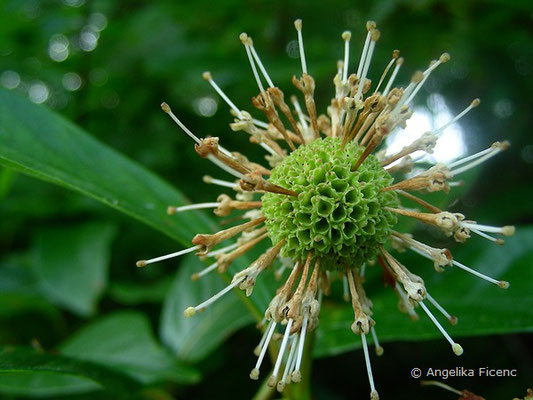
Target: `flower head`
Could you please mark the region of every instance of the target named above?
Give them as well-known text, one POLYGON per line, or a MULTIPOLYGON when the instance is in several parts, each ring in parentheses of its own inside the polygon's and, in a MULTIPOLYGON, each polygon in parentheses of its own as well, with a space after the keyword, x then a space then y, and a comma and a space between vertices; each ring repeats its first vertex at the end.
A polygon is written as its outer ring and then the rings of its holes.
POLYGON ((382 271, 384 281, 397 294, 399 309, 413 319, 418 319, 417 311, 422 310, 450 344, 454 353, 461 356, 463 349, 449 335, 429 308, 434 308, 453 325, 458 322, 429 293, 422 278, 414 274, 391 254, 391 248, 398 251, 410 250, 432 261, 438 273, 453 266, 505 289, 509 283, 483 275, 456 260, 446 248, 434 248, 394 228, 399 218, 410 218, 432 226, 459 242, 465 242, 473 233, 501 245, 504 240, 493 235, 508 236, 514 234, 514 226, 494 227, 471 221, 465 215, 442 210, 419 197, 419 193, 439 191, 447 193, 458 184, 457 177, 507 148, 508 142, 496 142, 485 150, 447 164, 438 163, 420 172, 412 173, 418 152, 432 153, 441 132, 481 103, 476 98, 467 108, 443 126, 429 132, 394 154, 386 153, 385 140, 394 130, 401 130, 413 113, 412 101, 434 70, 451 58, 446 52, 422 71, 415 71, 407 87, 394 87, 395 79, 404 61, 395 49, 377 84, 367 78, 374 50, 380 34, 372 20, 366 24, 367 34, 356 72, 350 74, 350 32, 343 32, 344 60, 338 63, 334 83, 335 94, 325 113, 318 114, 314 99, 315 81, 308 72, 304 50, 301 20, 295 20, 302 72, 291 80, 303 99, 303 108, 296 96, 290 96, 291 108, 285 99, 285 95, 273 82, 261 61, 251 38, 246 33, 240 34, 259 92, 252 100, 253 106, 265 114, 266 121, 253 118, 250 112, 238 108, 219 87, 209 72, 202 75, 229 106, 236 119, 229 125, 233 131, 243 131, 250 135, 250 141, 259 145, 266 151, 267 166, 252 162, 242 154, 225 149, 216 137, 200 138, 183 125, 165 102, 161 107, 195 143, 195 151, 235 178, 229 181, 206 176, 203 181, 233 190, 235 198, 222 193, 215 202, 168 207, 168 214, 174 214, 193 209, 212 208, 217 216, 226 216, 235 211, 247 222, 210 234, 199 233, 192 240, 193 247, 164 256, 138 262, 138 267, 194 251, 198 256, 215 259, 213 263, 192 276, 196 280, 216 269, 221 273, 226 272, 233 261, 260 243, 268 241, 272 246, 245 269, 235 274, 226 288, 200 304, 186 309, 185 316, 190 318, 236 287, 251 296, 257 279, 278 260, 283 266, 275 272, 280 279, 286 269, 291 270, 268 305, 262 325, 264 333, 255 351, 258 359, 250 374, 251 379, 258 379, 262 363, 270 343, 279 335, 279 352, 268 384, 282 391, 287 384, 299 381, 306 336, 317 327, 322 297, 329 293, 330 282, 337 279, 343 281, 345 301, 350 301, 354 312, 353 333, 361 337, 372 399, 378 398, 372 375, 367 336, 371 334, 377 356, 383 353, 375 329, 379 316, 373 316, 371 301, 364 288, 366 265, 377 265, 382 271), (408 208, 406 204, 414 204, 417 208, 408 208))

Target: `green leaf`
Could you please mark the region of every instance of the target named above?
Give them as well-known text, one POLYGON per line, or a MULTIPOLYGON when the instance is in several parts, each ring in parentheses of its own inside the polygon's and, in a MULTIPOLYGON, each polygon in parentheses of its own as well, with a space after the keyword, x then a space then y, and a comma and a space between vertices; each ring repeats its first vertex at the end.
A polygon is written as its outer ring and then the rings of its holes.
MULTIPOLYGON (((407 253, 401 259, 403 263, 425 280, 427 290, 449 313, 458 317, 460 322, 455 326, 450 326, 442 316, 425 301, 452 337, 497 334, 533 331, 531 312, 533 308, 533 298, 530 294, 533 271, 531 265, 533 258, 533 227, 517 228, 515 236, 507 238, 504 246, 500 247, 479 238, 472 238, 466 243, 453 249, 454 259, 472 268, 495 278, 510 281, 510 289, 504 290, 454 267, 449 267, 441 274, 434 272, 432 262, 407 253)), ((375 285, 366 291, 373 303, 374 318, 379 339, 384 342, 398 340, 424 340, 442 338, 441 334, 429 320, 422 310, 418 309, 420 320, 414 323, 404 314, 400 313, 397 308, 397 300, 392 290, 375 285)), ((353 321, 353 312, 350 307, 325 302, 320 315, 320 322, 314 355, 318 357, 334 355, 360 347, 360 339, 352 333, 350 326, 353 321)), ((369 283, 379 281, 379 276, 369 276, 369 283)))
POLYGON ((143 313, 125 311, 109 315, 87 326, 70 338, 61 347, 62 353, 73 358, 93 362, 111 367, 129 375, 145 383, 168 380, 183 383, 193 383, 199 379, 198 373, 190 367, 181 364, 156 342, 153 336, 149 321, 143 313))
POLYGON ((183 204, 187 202, 182 194, 152 173, 93 138, 81 129, 62 117, 7 90, 0 89, 0 164, 24 173, 71 189, 93 198, 125 213, 161 231, 184 244, 189 242, 198 231, 210 231, 215 227, 202 213, 190 212, 171 217, 166 214, 166 209, 169 204, 183 204))
POLYGON ((104 388, 112 392, 132 394, 140 388, 137 381, 121 372, 90 362, 82 361, 56 354, 37 352, 28 348, 7 346, 0 349, 0 392, 18 395, 47 396, 76 393, 98 390, 104 388))
POLYGON ((82 316, 88 316, 95 312, 96 302, 104 290, 107 284, 111 242, 117 231, 113 225, 102 223, 89 223, 81 226, 46 230, 37 235, 35 250, 35 272, 41 291, 51 301, 60 305, 82 316))
POLYGON ((221 279, 214 274, 209 274, 194 282, 190 278, 191 274, 203 268, 202 264, 193 256, 187 256, 182 263, 176 275, 172 288, 167 297, 163 306, 160 330, 162 341, 173 350, 179 359, 183 361, 194 362, 204 358, 226 338, 236 330, 253 321, 252 317, 235 293, 229 293, 220 299, 206 310, 190 318, 185 318, 183 312, 187 307, 199 304, 219 291, 225 286, 221 279))
POLYGON ((109 295, 117 302, 127 305, 136 305, 144 303, 162 303, 170 289, 172 282, 172 277, 164 277, 157 281, 153 282, 140 283, 132 282, 115 282, 111 284, 109 291, 109 295))

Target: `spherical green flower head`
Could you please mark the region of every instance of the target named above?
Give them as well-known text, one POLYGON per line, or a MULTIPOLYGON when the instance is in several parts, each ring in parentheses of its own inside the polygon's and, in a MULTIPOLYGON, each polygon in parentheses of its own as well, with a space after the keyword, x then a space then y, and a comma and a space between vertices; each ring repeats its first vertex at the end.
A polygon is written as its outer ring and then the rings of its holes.
POLYGON ((356 267, 375 256, 378 251, 377 245, 385 242, 397 220, 396 215, 384 209, 384 207, 396 207, 398 203, 397 195, 391 191, 380 191, 391 184, 393 180, 389 173, 382 168, 379 161, 372 155, 368 156, 355 172, 351 170, 365 149, 350 141, 342 150, 339 138, 324 138, 300 147, 273 169, 268 181, 299 193, 299 197, 267 193, 262 198, 263 203, 262 210, 266 220, 266 226, 273 244, 286 240, 281 253, 297 260, 304 260, 310 250, 314 255, 322 259, 321 266, 328 270, 344 269, 348 267, 356 267))

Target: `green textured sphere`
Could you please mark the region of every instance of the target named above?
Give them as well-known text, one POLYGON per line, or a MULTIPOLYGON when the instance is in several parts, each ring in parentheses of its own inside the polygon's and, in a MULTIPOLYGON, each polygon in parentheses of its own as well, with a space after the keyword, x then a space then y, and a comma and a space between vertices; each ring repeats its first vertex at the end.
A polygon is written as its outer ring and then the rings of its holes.
POLYGON ((341 150, 341 140, 337 138, 323 138, 298 148, 273 169, 268 181, 299 193, 298 197, 271 193, 264 193, 262 210, 265 217, 267 229, 273 244, 286 240, 281 253, 296 260, 305 260, 309 251, 322 260, 321 267, 330 270, 341 270, 347 267, 358 267, 378 253, 377 245, 385 242, 397 220, 396 215, 385 210, 384 207, 396 207, 398 203, 397 195, 392 191, 381 192, 382 188, 391 185, 393 179, 373 155, 368 156, 355 172, 351 170, 365 149, 354 143, 349 143, 341 150))

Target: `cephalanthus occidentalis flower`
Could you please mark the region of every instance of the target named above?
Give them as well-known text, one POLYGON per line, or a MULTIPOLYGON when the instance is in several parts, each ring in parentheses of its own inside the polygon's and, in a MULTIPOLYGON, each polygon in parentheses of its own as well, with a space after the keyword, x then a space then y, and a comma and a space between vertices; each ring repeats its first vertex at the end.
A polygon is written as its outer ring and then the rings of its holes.
POLYGON ((403 62, 398 50, 394 51, 377 84, 367 78, 374 50, 380 35, 375 23, 368 21, 366 38, 356 73, 349 73, 351 32, 343 32, 344 60, 338 62, 334 81, 335 94, 325 114, 317 114, 314 98, 315 82, 308 72, 304 50, 301 20, 296 20, 302 75, 292 77, 292 83, 303 96, 303 108, 295 95, 290 97, 291 108, 285 99, 284 94, 272 81, 249 36, 240 34, 259 92, 252 100, 253 106, 265 114, 266 121, 254 118, 232 102, 207 71, 202 75, 228 105, 235 119, 230 125, 232 131, 244 131, 250 135, 250 141, 259 145, 266 151, 267 167, 251 162, 242 154, 229 151, 221 146, 217 137, 199 138, 181 123, 165 102, 161 107, 195 143, 195 151, 234 177, 232 181, 203 177, 206 183, 222 186, 235 192, 235 199, 222 193, 215 202, 168 207, 168 214, 175 214, 194 209, 213 208, 216 216, 226 216, 235 210, 243 212, 239 218, 250 221, 210 234, 196 234, 189 249, 136 263, 139 267, 192 252, 202 257, 213 257, 215 262, 192 276, 194 281, 216 269, 223 274, 233 261, 264 240, 273 245, 245 269, 235 274, 227 287, 202 303, 185 309, 186 318, 202 311, 234 288, 244 290, 249 297, 260 274, 279 260, 282 267, 275 272, 280 277, 288 269, 288 276, 270 302, 261 325, 264 333, 255 351, 258 359, 250 374, 251 379, 258 379, 262 362, 273 337, 280 339, 279 350, 268 384, 281 392, 288 383, 300 381, 305 337, 318 326, 322 297, 328 294, 332 280, 342 279, 345 300, 350 301, 354 311, 353 333, 360 336, 370 385, 371 399, 378 398, 372 375, 367 336, 371 335, 377 356, 383 353, 376 334, 371 301, 364 290, 366 265, 376 265, 382 270, 383 280, 397 295, 400 310, 414 319, 418 318, 416 308, 422 310, 450 344, 455 354, 462 355, 463 348, 451 338, 429 308, 434 308, 452 324, 458 322, 428 292, 422 278, 411 272, 390 253, 391 248, 401 251, 410 250, 432 261, 437 273, 453 266, 505 289, 509 283, 494 279, 474 270, 454 259, 448 249, 431 247, 408 234, 395 231, 398 218, 411 218, 432 226, 463 243, 474 233, 500 245, 504 242, 494 234, 509 236, 515 232, 512 226, 497 227, 479 224, 463 215, 442 210, 419 197, 419 193, 439 191, 448 193, 451 187, 461 184, 455 178, 506 149, 508 142, 497 142, 477 153, 446 164, 440 162, 418 173, 413 153, 432 153, 441 132, 481 103, 476 98, 467 108, 441 127, 426 133, 395 154, 387 154, 383 140, 394 130, 403 128, 412 114, 412 101, 434 70, 451 59, 446 52, 424 70, 415 72, 406 88, 393 86, 403 62), (232 244, 218 245, 235 238, 232 244))

